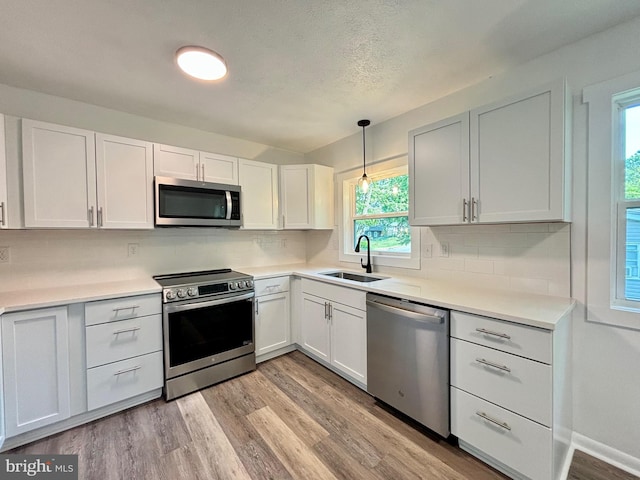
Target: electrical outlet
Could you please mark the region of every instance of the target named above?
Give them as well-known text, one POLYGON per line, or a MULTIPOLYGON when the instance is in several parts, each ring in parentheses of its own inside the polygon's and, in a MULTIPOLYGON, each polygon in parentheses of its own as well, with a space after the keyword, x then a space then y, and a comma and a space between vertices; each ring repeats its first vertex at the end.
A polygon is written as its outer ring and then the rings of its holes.
POLYGON ((0 263, 10 263, 10 247, 8 246, 4 246, 0 247, 0 263))
POLYGON ((137 243, 129 243, 128 246, 128 256, 131 257, 137 256, 139 252, 139 244, 137 243))
POLYGON ((432 244, 427 244, 423 246, 423 249, 422 254, 424 258, 432 258, 432 244))
POLYGON ((440 245, 440 256, 443 257, 449 257, 449 246, 448 242, 441 242, 440 245))

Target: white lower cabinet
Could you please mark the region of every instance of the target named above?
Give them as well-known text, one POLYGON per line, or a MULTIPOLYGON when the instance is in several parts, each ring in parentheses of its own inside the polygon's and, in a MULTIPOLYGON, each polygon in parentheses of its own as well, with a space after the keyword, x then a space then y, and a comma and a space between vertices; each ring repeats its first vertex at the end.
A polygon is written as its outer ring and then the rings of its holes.
POLYGON ((554 331, 531 327, 481 316, 451 311, 451 432, 459 438, 460 446, 514 478, 538 480, 550 480, 559 478, 569 446, 571 426, 570 348, 568 319, 559 322, 554 331))
POLYGON ((290 306, 289 287, 289 276, 266 279, 255 280, 255 289, 256 295, 255 308, 256 357, 276 351, 291 344, 290 306))
POLYGON ((163 387, 162 329, 161 300, 160 295, 146 295, 97 301, 85 304, 87 379, 87 406, 89 411, 163 387))
POLYGON ((2 318, 2 356, 4 381, 6 436, 10 437, 61 421, 70 416, 70 381, 67 306, 25 311, 5 314, 2 318))
POLYGON ((307 352, 330 365, 350 379, 354 380, 362 386, 366 386, 367 377, 366 368, 367 362, 366 339, 366 292, 315 281, 302 279, 302 295, 301 345, 307 352))

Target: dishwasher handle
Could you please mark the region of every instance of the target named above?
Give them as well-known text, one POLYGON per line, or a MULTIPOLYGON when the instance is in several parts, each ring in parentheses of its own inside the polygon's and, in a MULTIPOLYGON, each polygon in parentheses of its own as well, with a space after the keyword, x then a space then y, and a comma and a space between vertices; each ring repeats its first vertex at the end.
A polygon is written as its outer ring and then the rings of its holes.
POLYGON ((389 305, 374 301, 368 300, 366 302, 367 306, 373 307, 394 314, 398 314, 422 323, 439 324, 444 323, 444 315, 433 315, 416 312, 410 310, 389 305))

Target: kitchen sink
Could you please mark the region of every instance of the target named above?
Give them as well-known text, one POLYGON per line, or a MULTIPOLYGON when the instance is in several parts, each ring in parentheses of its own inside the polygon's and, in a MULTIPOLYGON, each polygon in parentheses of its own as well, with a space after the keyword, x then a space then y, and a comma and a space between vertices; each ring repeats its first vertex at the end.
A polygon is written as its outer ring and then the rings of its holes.
POLYGON ((335 272, 324 272, 319 274, 323 275, 338 278, 366 283, 385 279, 387 277, 379 277, 354 273, 352 272, 337 271, 335 272))

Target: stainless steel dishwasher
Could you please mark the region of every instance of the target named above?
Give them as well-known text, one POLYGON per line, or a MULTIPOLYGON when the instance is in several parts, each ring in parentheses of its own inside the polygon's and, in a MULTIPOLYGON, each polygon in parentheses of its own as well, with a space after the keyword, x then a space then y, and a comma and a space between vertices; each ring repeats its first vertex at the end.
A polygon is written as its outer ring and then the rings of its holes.
POLYGON ((407 301, 368 293, 367 301, 367 391, 375 397, 405 414, 446 438, 450 432, 449 397, 449 311, 407 301))

